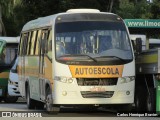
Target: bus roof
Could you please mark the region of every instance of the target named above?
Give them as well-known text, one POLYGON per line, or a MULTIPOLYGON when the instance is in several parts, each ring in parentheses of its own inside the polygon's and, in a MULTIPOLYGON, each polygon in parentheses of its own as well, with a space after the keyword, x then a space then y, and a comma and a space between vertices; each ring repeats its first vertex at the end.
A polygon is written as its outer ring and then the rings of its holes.
POLYGON ((69 13, 97 13, 101 12, 97 9, 70 9, 65 12, 69 13))
POLYGON ((23 31, 27 31, 27 30, 39 28, 48 26, 52 26, 52 25, 57 17, 60 15, 70 14, 83 13, 93 13, 108 14, 115 15, 114 13, 104 12, 100 12, 99 10, 95 9, 71 9, 66 12, 60 13, 59 13, 52 15, 44 17, 41 17, 34 20, 32 20, 25 24, 22 30, 23 31))
POLYGON ((8 43, 19 43, 20 37, 19 36, 17 37, 0 37, 0 40, 5 40, 7 44, 8 43))

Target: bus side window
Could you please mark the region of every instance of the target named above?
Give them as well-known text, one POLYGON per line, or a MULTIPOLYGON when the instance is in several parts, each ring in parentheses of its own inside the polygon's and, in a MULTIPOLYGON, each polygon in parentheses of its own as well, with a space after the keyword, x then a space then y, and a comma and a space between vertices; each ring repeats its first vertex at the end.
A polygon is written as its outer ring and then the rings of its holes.
POLYGON ((34 50, 35 42, 37 31, 33 31, 32 34, 31 41, 30 54, 30 55, 34 55, 34 50))
POLYGON ((22 33, 21 35, 19 48, 19 53, 18 53, 21 57, 23 54, 24 49, 23 51, 23 45, 25 40, 27 36, 27 33, 22 33))
POLYGON ((37 43, 38 39, 37 41, 38 33, 40 31, 36 30, 35 41, 34 40, 33 51, 34 56, 36 53, 36 49, 37 45, 38 41, 37 43))
POLYGON ((19 46, 18 55, 21 56, 22 54, 22 42, 23 34, 21 34, 19 46))
POLYGON ((49 33, 48 38, 47 49, 46 53, 47 51, 47 55, 51 60, 52 58, 52 30, 50 30, 49 33))
POLYGON ((42 31, 42 35, 41 40, 42 44, 41 42, 42 48, 42 53, 44 54, 48 53, 48 44, 50 37, 49 39, 50 35, 50 31, 47 29, 46 29, 42 31))
POLYGON ((37 33, 36 39, 35 50, 35 55, 38 55, 39 53, 39 44, 40 46, 39 42, 40 44, 41 31, 42 30, 38 30, 37 33))
POLYGON ((48 31, 47 30, 43 30, 41 35, 40 44, 41 48, 40 46, 40 52, 41 56, 43 54, 45 54, 46 48, 47 35, 48 31))
POLYGON ((42 56, 43 53, 43 55, 47 55, 51 60, 52 58, 52 30, 48 29, 44 29, 43 31, 42 29, 40 40, 39 38, 40 47, 39 52, 42 56))
POLYGON ((27 33, 23 33, 21 40, 20 50, 20 54, 21 56, 26 55, 27 51, 27 46, 29 34, 27 33))
POLYGON ((29 32, 29 35, 27 43, 28 47, 27 45, 27 51, 26 51, 28 56, 29 54, 30 56, 31 48, 31 44, 32 40, 31 42, 32 39, 31 39, 33 35, 33 32, 29 32))

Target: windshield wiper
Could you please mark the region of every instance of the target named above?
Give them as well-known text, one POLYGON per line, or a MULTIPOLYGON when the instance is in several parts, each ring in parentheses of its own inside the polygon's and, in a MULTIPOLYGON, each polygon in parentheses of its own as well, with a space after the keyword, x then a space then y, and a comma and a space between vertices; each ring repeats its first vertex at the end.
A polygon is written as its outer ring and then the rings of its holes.
POLYGON ((98 58, 117 58, 121 60, 121 61, 125 61, 126 60, 116 56, 101 56, 99 57, 95 57, 98 58))
POLYGON ((95 62, 99 62, 97 60, 90 56, 85 54, 78 54, 80 55, 75 54, 69 55, 70 54, 61 56, 59 57, 75 57, 86 56, 91 59, 95 62))
POLYGON ((88 55, 84 54, 79 54, 81 55, 75 55, 78 56, 86 56, 93 60, 93 61, 98 62, 96 59, 88 55))

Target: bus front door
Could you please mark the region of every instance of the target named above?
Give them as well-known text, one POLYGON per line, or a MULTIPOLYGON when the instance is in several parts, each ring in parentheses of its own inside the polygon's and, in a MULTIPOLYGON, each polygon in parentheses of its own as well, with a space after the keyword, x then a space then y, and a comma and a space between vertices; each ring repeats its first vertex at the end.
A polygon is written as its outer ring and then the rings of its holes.
POLYGON ((44 30, 43 29, 41 38, 40 43, 40 47, 39 51, 40 49, 39 53, 40 51, 39 58, 39 84, 40 90, 39 88, 40 92, 39 90, 40 95, 40 99, 43 100, 45 100, 45 77, 44 79, 45 73, 45 64, 44 60, 45 54, 45 46, 46 48, 45 44, 47 41, 48 31, 46 30, 44 30))

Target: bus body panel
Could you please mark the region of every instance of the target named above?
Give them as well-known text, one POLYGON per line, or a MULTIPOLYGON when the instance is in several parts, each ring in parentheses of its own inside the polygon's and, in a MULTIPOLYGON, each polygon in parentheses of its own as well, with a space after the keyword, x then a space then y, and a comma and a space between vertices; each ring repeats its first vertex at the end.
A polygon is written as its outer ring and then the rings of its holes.
MULTIPOLYGON (((54 89, 52 93, 54 101, 53 99, 53 103, 56 104, 122 104, 133 103, 134 101, 134 90, 135 80, 132 81, 127 83, 121 83, 122 80, 120 79, 123 77, 134 76, 135 74, 135 70, 134 61, 130 63, 124 65, 123 73, 121 77, 117 78, 118 80, 116 85, 111 85, 113 86, 108 85, 104 86, 105 85, 97 86, 78 86, 76 78, 73 78, 72 77, 70 70, 68 66, 69 65, 65 65, 58 63, 55 66, 55 72, 54 74, 58 76, 62 76, 67 78, 71 78, 73 79, 73 82, 71 83, 65 83, 55 80, 54 81, 54 89), (114 93, 112 97, 110 98, 83 98, 80 92, 93 90, 97 88, 97 92, 101 92, 101 90, 110 91, 114 91, 114 93), (130 92, 129 96, 128 94, 127 96, 127 92, 130 92), (64 72, 59 72, 61 71, 66 71, 64 72), (132 67, 132 70, 129 68, 132 67), (98 91, 99 88, 100 91, 98 91)), ((108 94, 110 94, 109 92, 108 94)), ((94 94, 94 91, 93 92, 94 94)))

